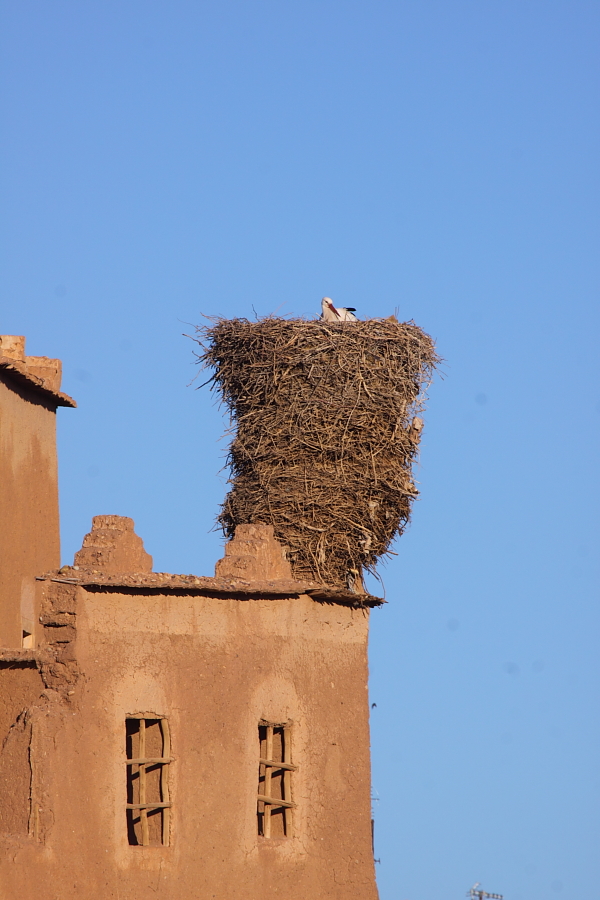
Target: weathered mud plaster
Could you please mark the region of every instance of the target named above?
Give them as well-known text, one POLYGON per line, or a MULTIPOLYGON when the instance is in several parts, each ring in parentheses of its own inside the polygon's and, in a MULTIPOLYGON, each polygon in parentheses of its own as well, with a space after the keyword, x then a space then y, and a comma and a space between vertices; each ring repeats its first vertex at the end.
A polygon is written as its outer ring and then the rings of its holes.
POLYGON ((56 410, 58 406, 76 406, 71 398, 60 392, 61 360, 25 356, 25 339, 20 336, 0 336, 0 646, 16 648, 34 645, 37 616, 34 606, 35 576, 60 564, 56 442, 56 410))
MULTIPOLYGON (((43 543, 28 556, 21 571, 30 581, 24 605, 14 605, 12 582, 0 582, 0 604, 7 623, 16 608, 35 618, 35 646, 21 647, 8 626, 0 663, 0 787, 6 797, 0 821, 0 898, 27 900, 136 900, 147 895, 170 900, 257 900, 273 895, 290 900, 376 900, 371 838, 369 736, 367 690, 367 644, 370 609, 383 602, 369 595, 293 579, 284 551, 267 526, 242 526, 228 545, 213 577, 156 573, 130 518, 97 515, 73 566, 57 569, 58 515, 48 514, 43 543), (168 845, 134 846, 127 839, 125 718, 168 719, 170 736, 168 845), (257 805, 261 722, 284 723, 291 729, 293 826, 290 836, 265 838, 258 834, 257 805)), ((19 452, 11 442, 3 463, 9 469, 19 452)), ((36 386, 47 391, 58 390, 57 380, 36 386)), ((0 347, 19 356, 19 344, 0 347)), ((47 466, 40 484, 52 485, 47 466)), ((41 427, 34 415, 27 427, 41 427)), ((23 378, 39 377, 24 370, 23 378)))
MULTIPOLYGON (((34 717, 35 744, 29 744, 36 777, 27 836, 5 838, 7 857, 0 867, 5 895, 42 900, 87 896, 136 900, 147 892, 164 897, 256 898, 273 894, 293 900, 308 898, 376 898, 370 828, 370 786, 366 655, 369 607, 351 604, 345 592, 339 600, 317 601, 289 578, 257 581, 258 593, 246 592, 238 580, 229 591, 222 579, 199 578, 197 583, 160 575, 148 586, 149 573, 101 581, 101 572, 70 567, 46 575, 38 583, 43 636, 36 658, 44 680, 40 696, 25 714, 34 717), (129 846, 125 824, 124 722, 127 715, 168 716, 172 738, 170 846, 129 846), (290 838, 264 839, 257 833, 258 724, 262 720, 293 723, 294 831, 290 838)), ((262 560, 264 575, 281 574, 282 549, 268 531, 258 529, 251 540, 272 548, 270 559, 259 545, 253 565, 262 560)), ((131 526, 110 528, 116 542, 130 542, 131 526)), ((248 551, 248 534, 243 534, 240 550, 248 551)), ((234 545, 224 561, 237 557, 234 545)))

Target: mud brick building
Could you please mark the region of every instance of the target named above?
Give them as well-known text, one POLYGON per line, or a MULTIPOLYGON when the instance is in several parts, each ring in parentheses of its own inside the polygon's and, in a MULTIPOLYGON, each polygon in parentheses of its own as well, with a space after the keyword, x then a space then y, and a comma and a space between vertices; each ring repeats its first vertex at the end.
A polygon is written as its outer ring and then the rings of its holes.
POLYGON ((57 406, 76 406, 60 389, 60 361, 25 356, 23 338, 3 336, 0 347, 0 897, 24 900, 139 900, 143 897, 310 900, 376 900, 371 828, 367 664, 368 611, 381 601, 343 589, 296 580, 270 525, 239 525, 212 577, 156 573, 130 518, 96 515, 72 566, 60 567, 55 423, 57 406))

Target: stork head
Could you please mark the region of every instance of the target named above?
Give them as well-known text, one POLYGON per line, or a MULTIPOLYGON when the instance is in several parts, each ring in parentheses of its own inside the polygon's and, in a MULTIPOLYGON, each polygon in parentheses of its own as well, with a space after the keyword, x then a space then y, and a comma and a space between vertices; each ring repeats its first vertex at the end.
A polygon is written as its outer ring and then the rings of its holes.
POLYGON ((340 316, 332 301, 330 297, 322 297, 322 311, 324 314, 327 310, 332 312, 339 318, 340 316))

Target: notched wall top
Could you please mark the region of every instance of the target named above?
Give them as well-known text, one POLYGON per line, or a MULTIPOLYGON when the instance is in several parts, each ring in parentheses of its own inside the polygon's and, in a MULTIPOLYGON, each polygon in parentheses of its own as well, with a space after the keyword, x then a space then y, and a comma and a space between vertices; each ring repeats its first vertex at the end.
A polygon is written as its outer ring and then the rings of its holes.
POLYGON ((225 556, 215 564, 215 577, 239 576, 250 580, 293 579, 291 566, 286 558, 284 549, 274 536, 274 529, 272 525, 258 525, 247 524, 237 526, 234 538, 225 545, 225 556))
POLYGON ((58 571, 39 576, 39 580, 103 589, 120 589, 140 593, 181 593, 208 596, 225 596, 249 599, 253 597, 291 597, 306 594, 319 601, 355 606, 378 606, 385 601, 369 594, 319 582, 294 578, 283 548, 275 538, 272 526, 256 525, 239 525, 233 538, 225 547, 225 556, 216 563, 215 577, 152 573, 152 558, 145 552, 141 538, 135 534, 133 519, 116 516, 95 516, 91 532, 84 539, 82 550, 77 552, 73 566, 64 566, 58 571))
POLYGON ((111 515, 94 516, 92 522, 92 530, 85 536, 82 547, 75 555, 75 567, 98 570, 107 575, 114 575, 124 573, 148 573, 152 571, 152 557, 145 551, 142 540, 134 531, 134 523, 131 518, 111 515))

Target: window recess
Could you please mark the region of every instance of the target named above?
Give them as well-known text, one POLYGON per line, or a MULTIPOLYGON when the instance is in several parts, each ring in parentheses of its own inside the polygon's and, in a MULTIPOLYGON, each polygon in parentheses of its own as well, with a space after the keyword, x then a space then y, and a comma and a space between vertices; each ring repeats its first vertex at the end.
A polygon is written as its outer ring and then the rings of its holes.
POLYGON ((261 721, 259 725, 259 771, 257 803, 258 834, 264 838, 285 837, 292 837, 292 812, 296 805, 292 799, 292 779, 297 767, 291 763, 291 724, 278 724, 261 721))
POLYGON ((126 815, 128 841, 129 845, 151 846, 168 845, 170 836, 170 812, 169 767, 172 762, 169 723, 165 717, 126 717, 126 778, 127 792, 126 815))

